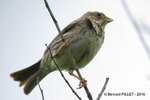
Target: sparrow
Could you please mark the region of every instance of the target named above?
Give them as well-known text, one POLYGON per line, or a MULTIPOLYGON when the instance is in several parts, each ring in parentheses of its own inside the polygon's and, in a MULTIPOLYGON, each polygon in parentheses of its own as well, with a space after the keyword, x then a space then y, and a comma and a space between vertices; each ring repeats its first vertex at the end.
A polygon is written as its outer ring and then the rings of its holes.
POLYGON ((113 20, 104 14, 100 12, 95 11, 93 12, 88 12, 83 15, 78 19, 74 21, 64 28, 61 32, 63 36, 64 40, 62 38, 60 34, 57 35, 48 46, 48 47, 45 51, 42 58, 38 61, 32 65, 24 69, 11 73, 10 75, 15 81, 19 81, 20 82, 19 87, 24 86, 24 93, 28 95, 42 79, 52 72, 58 70, 55 64, 52 59, 53 58, 62 71, 65 70, 71 75, 74 76, 80 80, 78 76, 73 73, 75 69, 71 62, 70 56, 69 55, 67 51, 68 47, 75 60, 77 67, 80 69, 86 66, 95 56, 103 44, 105 32, 104 31, 106 24, 110 23, 113 20), (52 57, 49 51, 50 48, 52 55, 52 57))

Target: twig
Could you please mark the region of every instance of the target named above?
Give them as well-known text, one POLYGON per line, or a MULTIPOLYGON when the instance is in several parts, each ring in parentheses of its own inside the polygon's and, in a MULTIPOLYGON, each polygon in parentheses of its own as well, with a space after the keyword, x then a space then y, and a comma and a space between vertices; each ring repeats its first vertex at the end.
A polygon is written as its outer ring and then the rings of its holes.
POLYGON ((146 25, 146 23, 142 21, 140 24, 143 31, 145 31, 150 37, 150 25, 149 27, 147 23, 146 25))
POLYGON ((135 18, 129 8, 125 0, 121 0, 122 5, 124 8, 128 17, 129 17, 129 19, 133 25, 135 29, 136 33, 137 31, 138 36, 141 41, 141 43, 142 43, 145 50, 150 60, 150 48, 148 46, 147 42, 146 42, 142 33, 142 31, 140 27, 135 19, 135 18))
POLYGON ((42 100, 44 100, 44 95, 43 90, 38 82, 38 86, 40 90, 42 96, 42 100))
POLYGON ((106 88, 107 84, 109 80, 109 78, 106 78, 106 80, 102 89, 96 100, 100 100, 100 99, 106 88))
POLYGON ((55 60, 53 58, 52 53, 50 49, 47 45, 46 43, 45 45, 47 48, 51 56, 51 58, 55 64, 61 75, 69 87, 79 100, 82 100, 79 96, 74 90, 70 84, 65 77, 62 72, 55 60))
MULTIPOLYGON (((55 18, 51 10, 47 1, 48 0, 44 0, 46 7, 48 10, 50 14, 50 15, 52 18, 57 29, 59 33, 62 38, 63 41, 65 41, 63 35, 64 34, 62 34, 56 19, 55 18)), ((67 51, 71 59, 72 64, 76 71, 80 79, 83 80, 81 73, 79 71, 74 58, 72 54, 71 53, 69 48, 66 48, 67 51)), ((88 98, 90 99, 88 100, 93 100, 92 96, 87 86, 85 85, 84 84, 84 88, 88 98)))

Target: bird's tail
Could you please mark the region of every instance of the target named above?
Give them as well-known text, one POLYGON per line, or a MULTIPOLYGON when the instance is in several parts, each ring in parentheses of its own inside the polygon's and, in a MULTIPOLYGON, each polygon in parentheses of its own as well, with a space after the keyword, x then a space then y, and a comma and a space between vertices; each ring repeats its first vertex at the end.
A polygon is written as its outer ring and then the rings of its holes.
POLYGON ((20 83, 19 87, 20 85, 20 87, 24 85, 25 85, 24 89, 24 93, 27 94, 29 94, 34 88, 38 83, 39 82, 44 78, 42 74, 41 70, 39 70, 40 66, 41 60, 31 66, 22 70, 20 70, 9 75, 16 81, 19 81, 20 83))

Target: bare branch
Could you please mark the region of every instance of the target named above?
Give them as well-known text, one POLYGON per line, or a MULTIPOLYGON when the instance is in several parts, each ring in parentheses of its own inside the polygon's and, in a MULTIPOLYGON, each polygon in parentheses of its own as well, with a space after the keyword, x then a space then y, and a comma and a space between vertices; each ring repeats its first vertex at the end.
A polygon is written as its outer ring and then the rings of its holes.
POLYGON ((140 24, 141 27, 143 31, 145 31, 150 37, 150 27, 146 22, 142 21, 140 24))
POLYGON ((42 97, 42 100, 45 100, 44 97, 43 89, 41 87, 39 83, 38 84, 42 97))
POLYGON ((102 89, 96 100, 100 100, 100 99, 106 88, 107 84, 109 80, 109 78, 106 78, 106 80, 102 89))
POLYGON ((129 19, 133 25, 135 29, 136 33, 137 31, 138 36, 141 41, 141 43, 142 43, 145 50, 150 60, 150 48, 148 46, 147 42, 146 42, 142 33, 142 31, 140 27, 135 19, 135 16, 134 18, 133 14, 129 8, 125 0, 121 0, 121 3, 124 8, 127 15, 129 19))

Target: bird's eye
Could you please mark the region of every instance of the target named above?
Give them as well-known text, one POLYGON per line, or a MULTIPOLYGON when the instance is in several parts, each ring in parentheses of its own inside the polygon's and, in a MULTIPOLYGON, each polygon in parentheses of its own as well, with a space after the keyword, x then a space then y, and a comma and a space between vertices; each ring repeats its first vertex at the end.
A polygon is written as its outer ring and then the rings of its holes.
POLYGON ((99 17, 101 17, 103 15, 100 13, 95 14, 99 17))

